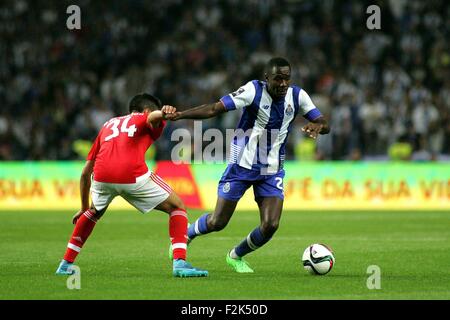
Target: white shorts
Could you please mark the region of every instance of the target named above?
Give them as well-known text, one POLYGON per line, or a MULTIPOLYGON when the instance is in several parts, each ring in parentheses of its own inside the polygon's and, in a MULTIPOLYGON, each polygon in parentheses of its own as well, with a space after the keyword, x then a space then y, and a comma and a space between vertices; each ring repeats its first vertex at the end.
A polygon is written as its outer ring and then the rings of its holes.
POLYGON ((172 191, 170 187, 158 176, 151 172, 148 173, 140 177, 136 178, 136 183, 126 184, 105 183, 93 180, 91 186, 91 194, 92 202, 96 210, 100 211, 106 208, 116 196, 120 196, 141 212, 146 213, 150 211, 167 199, 172 191))

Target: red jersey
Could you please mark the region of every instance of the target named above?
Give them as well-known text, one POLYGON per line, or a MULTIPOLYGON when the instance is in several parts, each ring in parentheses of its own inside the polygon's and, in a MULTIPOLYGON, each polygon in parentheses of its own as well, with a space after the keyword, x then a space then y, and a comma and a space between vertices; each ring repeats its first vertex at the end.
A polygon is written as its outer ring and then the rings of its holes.
POLYGON ((154 141, 159 138, 167 122, 161 121, 160 127, 156 128, 151 128, 147 123, 147 113, 133 113, 126 116, 113 118, 105 123, 99 133, 88 155, 86 160, 95 160, 94 171, 94 180, 99 182, 114 183, 136 183, 136 178, 148 173, 148 168, 145 162, 145 154, 147 150, 154 141))

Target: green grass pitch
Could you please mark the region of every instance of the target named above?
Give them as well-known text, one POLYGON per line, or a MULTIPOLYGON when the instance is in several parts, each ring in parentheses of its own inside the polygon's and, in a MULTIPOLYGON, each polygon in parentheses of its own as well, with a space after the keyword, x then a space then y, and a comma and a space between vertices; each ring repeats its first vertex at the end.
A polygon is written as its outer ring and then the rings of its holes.
MULTIPOLYGON (((72 212, 17 211, 0 213, 0 299, 166 299, 170 300, 203 299, 268 299, 272 300, 327 299, 450 299, 450 212, 434 212, 350 211, 346 212, 284 211, 278 231, 269 243, 246 258, 255 270, 254 274, 235 274, 224 261, 227 251, 240 242, 259 222, 259 213, 237 211, 227 227, 222 231, 197 238, 189 248, 188 259, 193 265, 210 270, 209 278, 174 279, 171 274, 171 264, 168 258, 168 219, 166 214, 154 211, 146 215, 131 211, 108 211, 97 225, 78 258, 77 263, 81 270, 81 290, 68 290, 65 277, 54 275, 73 228, 71 221, 72 212), (336 263, 333 270, 325 276, 311 276, 301 266, 300 256, 308 245, 316 242, 329 244, 335 251, 336 263), (377 265, 381 270, 381 289, 367 289, 368 276, 367 268, 371 265, 377 265)), ((191 223, 202 213, 190 210, 191 223)))

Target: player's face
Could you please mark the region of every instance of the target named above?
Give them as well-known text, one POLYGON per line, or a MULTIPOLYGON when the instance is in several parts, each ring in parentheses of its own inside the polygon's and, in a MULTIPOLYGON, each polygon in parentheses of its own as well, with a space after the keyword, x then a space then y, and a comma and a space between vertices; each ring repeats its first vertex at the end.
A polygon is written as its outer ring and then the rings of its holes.
POLYGON ((274 66, 271 71, 271 73, 267 75, 267 81, 269 92, 273 97, 278 98, 284 98, 286 94, 290 84, 290 67, 287 66, 279 67, 274 66))

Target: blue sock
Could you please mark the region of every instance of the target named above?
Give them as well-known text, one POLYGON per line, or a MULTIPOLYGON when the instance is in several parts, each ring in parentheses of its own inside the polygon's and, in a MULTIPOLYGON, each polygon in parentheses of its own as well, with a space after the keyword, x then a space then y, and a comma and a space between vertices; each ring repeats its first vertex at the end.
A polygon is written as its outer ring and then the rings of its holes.
POLYGON ((197 219, 194 223, 189 226, 188 231, 188 236, 189 240, 193 240, 196 236, 209 233, 208 229, 207 228, 207 218, 209 214, 207 213, 197 219))
POLYGON ((270 237, 265 237, 262 233, 259 227, 257 227, 248 235, 246 239, 245 239, 236 247, 234 249, 237 256, 242 257, 251 252, 257 249, 262 246, 266 243, 272 238, 270 237))

